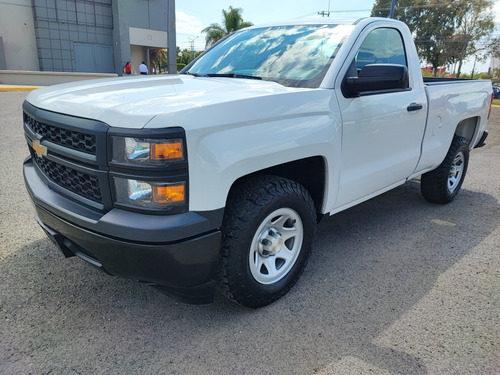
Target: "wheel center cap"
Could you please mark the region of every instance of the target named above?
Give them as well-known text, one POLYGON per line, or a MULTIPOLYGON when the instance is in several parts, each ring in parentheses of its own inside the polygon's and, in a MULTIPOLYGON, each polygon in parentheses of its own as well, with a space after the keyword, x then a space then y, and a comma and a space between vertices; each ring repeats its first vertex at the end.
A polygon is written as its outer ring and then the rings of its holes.
POLYGON ((281 249, 283 245, 282 235, 274 228, 270 228, 265 230, 262 234, 259 239, 259 252, 263 257, 273 256, 277 254, 281 249))

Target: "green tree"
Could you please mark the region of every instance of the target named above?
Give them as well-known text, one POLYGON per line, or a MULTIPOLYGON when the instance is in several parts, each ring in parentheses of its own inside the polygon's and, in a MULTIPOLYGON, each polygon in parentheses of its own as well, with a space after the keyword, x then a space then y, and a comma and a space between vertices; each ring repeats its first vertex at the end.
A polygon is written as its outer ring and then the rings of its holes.
POLYGON ((150 61, 154 69, 154 73, 158 74, 167 69, 167 50, 165 49, 150 49, 149 53, 150 59, 150 61))
POLYGON ((439 66, 443 66, 454 61, 453 50, 449 48, 450 44, 453 40, 454 30, 454 22, 457 12, 457 1, 453 2, 445 2, 438 0, 430 0, 420 8, 420 13, 419 18, 414 18, 415 26, 415 42, 418 52, 432 65, 435 72, 439 66))
POLYGON ((490 42, 488 46, 489 52, 490 53, 492 57, 500 58, 500 37, 494 37, 490 42))
POLYGON ((222 24, 214 23, 203 29, 201 33, 206 33, 206 47, 210 46, 227 35, 233 32, 242 28, 248 27, 253 25, 253 23, 244 21, 241 14, 243 9, 239 8, 234 8, 231 6, 229 6, 228 10, 222 10, 223 15, 222 24))
MULTIPOLYGON (((489 0, 399 0, 393 17, 406 23, 414 36, 416 46, 421 59, 432 64, 434 69, 442 65, 458 63, 458 77, 461 69, 464 60, 471 56, 477 56, 480 52, 482 39, 491 34, 494 28, 492 12, 493 1, 489 0)), ((376 0, 371 15, 381 17, 388 17, 392 0, 376 0)))
MULTIPOLYGON (((461 0, 442 1, 440 0, 402 0, 397 3, 394 14, 394 18, 407 24, 414 37, 416 47, 421 59, 425 62, 432 64, 434 72, 437 72, 437 68, 453 61, 454 56, 449 46, 454 34, 455 26, 455 20, 457 16, 457 9, 461 0)), ((371 15, 379 17, 387 17, 389 14, 391 0, 376 0, 371 15)))
MULTIPOLYGON (((400 20, 406 23, 409 27, 411 31, 414 31, 417 22, 423 8, 427 0, 400 0, 396 2, 396 6, 394 12, 394 19, 400 20)), ((390 11, 392 0, 375 0, 374 5, 371 12, 371 17, 377 17, 388 18, 390 14, 390 11)))
POLYGON ((495 79, 500 79, 500 68, 494 68, 492 71, 492 78, 495 79))
POLYGON ((493 13, 492 15, 493 2, 489 0, 469 0, 460 2, 456 19, 455 34, 458 41, 456 48, 456 59, 458 63, 457 77, 459 77, 464 60, 471 56, 475 56, 480 57, 485 48, 482 42, 486 37, 490 36, 495 27, 493 13))
POLYGON ((182 50, 182 52, 178 46, 178 50, 177 55, 179 58, 179 62, 186 65, 188 64, 202 52, 196 51, 195 50, 193 54, 191 50, 185 49, 182 50))

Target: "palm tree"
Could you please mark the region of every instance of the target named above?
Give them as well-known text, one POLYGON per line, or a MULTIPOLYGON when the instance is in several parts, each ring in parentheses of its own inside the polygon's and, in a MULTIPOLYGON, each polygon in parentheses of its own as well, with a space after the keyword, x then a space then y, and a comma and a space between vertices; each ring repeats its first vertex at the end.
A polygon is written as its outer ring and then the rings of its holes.
POLYGON ((150 61, 156 73, 161 73, 161 69, 166 67, 167 63, 167 50, 165 49, 150 49, 149 52, 150 61))
POLYGON ((223 16, 223 26, 217 23, 213 23, 209 26, 203 29, 201 33, 206 33, 206 47, 210 46, 227 35, 235 31, 243 28, 248 27, 253 25, 253 23, 243 21, 241 8, 234 8, 230 5, 228 10, 222 10, 223 16))

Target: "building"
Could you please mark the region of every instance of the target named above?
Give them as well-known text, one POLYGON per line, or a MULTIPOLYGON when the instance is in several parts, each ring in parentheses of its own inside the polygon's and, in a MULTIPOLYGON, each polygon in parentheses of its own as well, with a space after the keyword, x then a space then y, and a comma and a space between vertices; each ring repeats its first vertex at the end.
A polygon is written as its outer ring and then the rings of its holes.
POLYGON ((175 73, 175 0, 2 0, 0 4, 0 70, 13 70, 102 73, 113 73, 122 74, 124 66, 128 60, 137 71, 141 61, 145 61, 151 70, 150 49, 163 49, 169 47, 169 56, 175 73))

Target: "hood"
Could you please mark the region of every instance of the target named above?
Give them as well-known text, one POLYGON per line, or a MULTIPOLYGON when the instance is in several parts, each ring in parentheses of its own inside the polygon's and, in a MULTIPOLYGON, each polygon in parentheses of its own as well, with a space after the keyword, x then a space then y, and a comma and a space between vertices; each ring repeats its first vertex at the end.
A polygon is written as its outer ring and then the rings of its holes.
POLYGON ((208 106, 231 101, 258 97, 273 94, 289 92, 293 90, 272 82, 247 79, 195 77, 184 75, 158 75, 152 76, 123 77, 75 82, 52 86, 36 90, 30 93, 26 100, 36 107, 51 111, 89 119, 99 120, 113 127, 142 128, 152 119, 159 114, 166 114, 204 106, 208 106))

